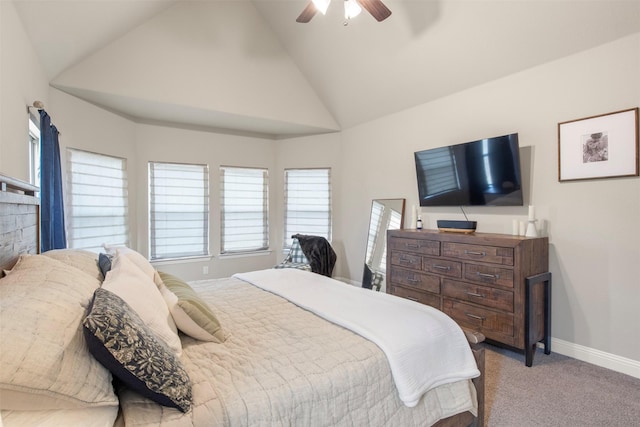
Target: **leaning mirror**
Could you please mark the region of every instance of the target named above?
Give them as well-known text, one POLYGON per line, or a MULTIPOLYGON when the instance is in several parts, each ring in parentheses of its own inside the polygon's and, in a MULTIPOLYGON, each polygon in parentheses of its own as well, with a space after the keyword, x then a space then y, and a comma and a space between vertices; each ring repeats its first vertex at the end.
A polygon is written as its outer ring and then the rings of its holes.
POLYGON ((387 230, 392 229, 401 229, 403 225, 403 221, 405 205, 405 199, 374 199, 372 202, 366 250, 362 287, 384 292, 386 291, 386 238, 387 230))

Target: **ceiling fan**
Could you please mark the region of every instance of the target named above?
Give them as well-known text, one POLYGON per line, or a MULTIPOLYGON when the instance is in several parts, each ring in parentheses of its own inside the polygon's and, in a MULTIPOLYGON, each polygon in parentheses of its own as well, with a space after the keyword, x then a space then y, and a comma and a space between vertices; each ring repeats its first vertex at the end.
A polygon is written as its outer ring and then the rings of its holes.
MULTIPOLYGON (((345 19, 349 19, 358 15, 361 11, 361 7, 368 11, 378 22, 382 21, 391 15, 391 11, 383 4, 381 0, 344 0, 345 12, 345 19)), ((301 23, 308 23, 315 15, 318 11, 325 14, 331 0, 309 0, 307 5, 299 16, 297 17, 296 22, 301 23)))

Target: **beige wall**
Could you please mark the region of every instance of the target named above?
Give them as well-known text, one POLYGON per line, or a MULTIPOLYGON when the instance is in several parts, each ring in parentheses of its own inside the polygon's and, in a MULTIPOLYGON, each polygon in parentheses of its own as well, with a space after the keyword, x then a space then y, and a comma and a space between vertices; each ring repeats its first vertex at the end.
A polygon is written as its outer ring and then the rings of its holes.
POLYGON ((111 97, 129 99, 128 104, 143 103, 153 109, 156 102, 183 106, 193 116, 215 117, 214 112, 220 112, 229 120, 240 117, 321 127, 337 130, 337 124, 297 66, 286 53, 251 2, 229 2, 190 1, 177 3, 55 77, 52 85, 81 91, 86 90, 101 92, 107 100, 111 97))
MULTIPOLYGON (((12 2, 0 1, 0 172, 25 181, 29 181, 28 118, 26 107, 38 99, 48 105, 48 82, 45 74, 32 46, 27 37, 12 2)), ((37 110, 33 111, 37 115, 37 110)))
MULTIPOLYGON (((409 207, 417 204, 417 189, 412 155, 414 151, 518 131, 523 154, 525 204, 535 204, 538 218, 547 220, 550 243, 550 264, 553 275, 552 337, 640 362, 640 341, 633 338, 638 336, 640 289, 640 177, 558 183, 557 126, 559 122, 640 106, 640 33, 630 37, 520 73, 429 103, 342 132, 342 160, 344 165, 340 182, 341 197, 337 228, 343 231, 339 237, 345 244, 340 274, 355 279, 359 278, 364 257, 368 212, 372 198, 405 197, 409 207)), ((527 208, 474 208, 464 209, 471 220, 478 220, 479 231, 511 233, 512 218, 527 219, 527 208)), ((458 208, 423 208, 425 227, 435 228, 437 219, 465 219, 458 208)))

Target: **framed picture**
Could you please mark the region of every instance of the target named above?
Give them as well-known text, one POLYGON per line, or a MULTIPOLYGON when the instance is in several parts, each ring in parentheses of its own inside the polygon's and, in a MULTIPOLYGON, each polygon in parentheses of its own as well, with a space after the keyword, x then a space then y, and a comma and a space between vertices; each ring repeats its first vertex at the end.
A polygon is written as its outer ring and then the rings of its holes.
POLYGON ((639 176, 638 108, 625 110, 558 123, 559 182, 566 181, 630 176, 639 176))

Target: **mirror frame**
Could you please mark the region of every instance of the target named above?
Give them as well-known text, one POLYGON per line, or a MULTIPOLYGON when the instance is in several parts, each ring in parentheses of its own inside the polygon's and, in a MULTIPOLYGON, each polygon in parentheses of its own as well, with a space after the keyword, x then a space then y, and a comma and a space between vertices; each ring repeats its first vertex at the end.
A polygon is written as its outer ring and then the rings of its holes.
MULTIPOLYGON (((371 203, 370 217, 369 219, 363 267, 363 273, 361 286, 364 288, 374 289, 373 280, 373 276, 375 272, 370 269, 367 263, 367 259, 369 256, 368 243, 371 239, 371 229, 375 203, 382 203, 386 208, 391 209, 385 204, 391 202, 397 202, 401 204, 400 209, 400 222, 399 229, 404 228, 404 222, 406 199, 404 198, 390 198, 388 199, 373 199, 371 203)), ((386 291, 386 270, 379 286, 375 286, 375 291, 386 291)), ((380 232, 383 231, 382 236, 382 242, 386 249, 386 232, 390 229, 387 221, 384 230, 379 229, 376 231, 380 232)))

